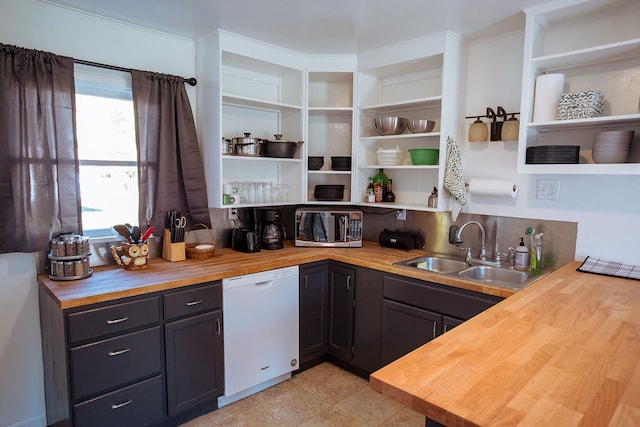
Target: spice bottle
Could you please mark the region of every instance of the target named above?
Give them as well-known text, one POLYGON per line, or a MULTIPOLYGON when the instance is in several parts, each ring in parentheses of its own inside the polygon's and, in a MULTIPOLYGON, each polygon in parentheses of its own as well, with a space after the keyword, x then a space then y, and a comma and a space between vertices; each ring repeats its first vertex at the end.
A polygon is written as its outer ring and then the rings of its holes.
POLYGON ((384 202, 392 203, 395 202, 395 194, 393 193, 392 186, 392 179, 389 179, 387 185, 386 190, 384 193, 383 198, 384 202))
POLYGON ((374 203, 375 201, 375 191, 374 186, 373 177, 369 177, 369 182, 366 193, 366 201, 370 203, 374 203))

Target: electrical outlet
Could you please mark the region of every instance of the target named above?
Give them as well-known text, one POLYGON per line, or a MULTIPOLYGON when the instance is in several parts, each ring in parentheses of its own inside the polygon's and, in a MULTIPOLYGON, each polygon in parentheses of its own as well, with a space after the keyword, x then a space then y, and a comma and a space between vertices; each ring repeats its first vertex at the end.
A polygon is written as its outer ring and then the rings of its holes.
POLYGON ((559 189, 560 181, 557 179, 537 179, 537 189, 536 198, 544 200, 559 200, 559 189))
POLYGON ((230 220, 234 220, 238 219, 238 212, 237 208, 229 208, 228 211, 229 218, 230 220))
POLYGON ((406 209, 397 209, 396 212, 396 218, 397 220, 401 220, 403 221, 407 219, 407 213, 406 209))

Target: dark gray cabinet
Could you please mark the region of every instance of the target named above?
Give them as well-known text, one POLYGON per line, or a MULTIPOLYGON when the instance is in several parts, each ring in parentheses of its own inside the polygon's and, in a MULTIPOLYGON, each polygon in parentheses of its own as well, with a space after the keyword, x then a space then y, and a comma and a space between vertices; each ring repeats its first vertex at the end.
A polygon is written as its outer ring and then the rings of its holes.
POLYGON ((40 305, 47 418, 48 425, 98 426, 131 425, 175 425, 195 415, 198 411, 211 410, 217 408, 217 397, 223 393, 222 332, 222 294, 220 281, 162 293, 155 293, 63 310, 44 289, 40 288, 40 305))
POLYGON ((172 417, 190 410, 201 405, 217 401, 217 397, 223 394, 224 388, 222 318, 222 295, 221 282, 209 284, 163 295, 165 310, 166 371, 168 415, 172 417))
POLYGON ((385 299, 382 304, 383 308, 382 346, 383 350, 383 359, 385 364, 389 363, 406 354, 429 341, 433 339, 440 334, 442 319, 442 315, 427 310, 385 299))
POLYGON ((324 261, 300 266, 299 301, 299 329, 300 367, 327 353, 329 302, 328 262, 324 261))
POLYGON ((382 272, 361 267, 357 267, 331 261, 329 265, 329 292, 330 296, 329 309, 329 338, 328 353, 339 361, 344 362, 354 371, 362 375, 367 375, 382 366, 381 352, 382 296, 382 272))
POLYGON ((385 274, 383 284, 383 317, 382 338, 383 358, 384 364, 389 363, 451 329, 502 300, 502 298, 494 296, 466 290, 391 274, 385 274))
POLYGON ((355 297, 356 275, 355 269, 340 264, 330 263, 329 268, 329 329, 328 350, 329 354, 345 361, 351 361, 353 342, 353 334, 355 303, 355 297))

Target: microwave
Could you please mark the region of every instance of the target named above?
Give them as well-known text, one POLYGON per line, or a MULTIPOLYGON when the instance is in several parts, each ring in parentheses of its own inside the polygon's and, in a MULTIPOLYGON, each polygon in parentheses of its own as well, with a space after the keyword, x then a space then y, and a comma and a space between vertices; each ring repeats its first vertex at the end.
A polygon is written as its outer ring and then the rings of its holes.
POLYGON ((305 208, 298 208, 295 213, 295 237, 294 242, 295 246, 318 247, 362 247, 362 228, 363 212, 355 209, 323 208, 303 207, 305 208))

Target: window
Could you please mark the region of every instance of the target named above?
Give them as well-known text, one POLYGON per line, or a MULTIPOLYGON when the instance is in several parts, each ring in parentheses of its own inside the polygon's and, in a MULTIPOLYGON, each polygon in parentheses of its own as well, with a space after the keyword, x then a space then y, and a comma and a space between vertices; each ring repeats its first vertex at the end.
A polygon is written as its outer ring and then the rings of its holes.
POLYGON ((75 69, 76 93, 76 120, 80 174, 83 231, 84 235, 95 236, 111 235, 110 229, 114 224, 125 223, 138 224, 138 188, 137 155, 134 111, 131 87, 131 77, 129 73, 76 64, 75 69))

